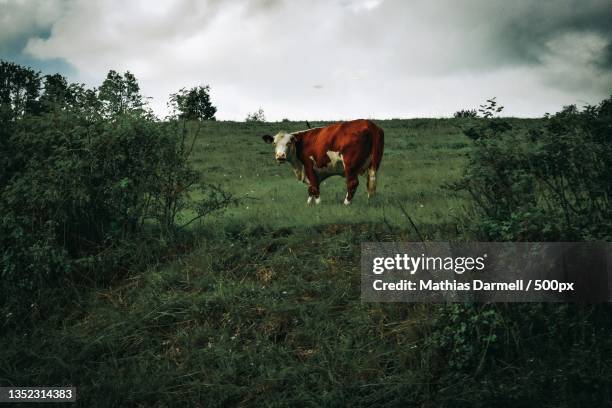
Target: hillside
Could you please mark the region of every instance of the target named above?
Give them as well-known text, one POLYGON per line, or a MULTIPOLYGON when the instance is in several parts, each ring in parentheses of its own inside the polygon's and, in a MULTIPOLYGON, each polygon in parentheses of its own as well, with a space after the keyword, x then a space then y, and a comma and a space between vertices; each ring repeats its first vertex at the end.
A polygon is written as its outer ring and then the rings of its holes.
MULTIPOLYGON (((557 337, 571 328, 550 328, 553 337, 504 338, 503 347, 491 342, 491 333, 513 333, 496 312, 507 307, 499 304, 482 315, 482 306, 361 303, 359 285, 360 242, 414 240, 420 239, 404 213, 408 214, 425 240, 455 240, 464 227, 459 219, 466 201, 444 186, 460 176, 471 142, 460 132, 460 120, 414 120, 376 121, 385 130, 386 144, 377 197, 368 202, 363 182, 351 207, 343 207, 344 179, 330 178, 322 187, 322 205, 307 207, 305 186, 296 181, 287 167, 274 163, 270 146, 261 142, 260 135, 281 129, 301 130, 303 123, 243 123, 205 122, 191 159, 208 183, 217 183, 241 198, 240 204, 192 226, 196 242, 169 262, 140 271, 105 287, 74 292, 74 305, 63 313, 40 319, 34 329, 22 337, 5 337, 0 340, 1 375, 18 384, 76 384, 80 406, 221 406, 236 405, 281 406, 396 406, 411 402, 421 405, 486 406, 502 397, 508 404, 564 388, 565 379, 553 384, 543 374, 553 364, 568 371, 577 357, 593 368, 580 382, 606 386, 605 350, 589 339, 590 349, 579 354, 557 355, 554 350, 572 346, 557 337), (478 375, 491 344, 510 356, 514 340, 523 361, 513 366, 494 366, 484 375, 478 375), (549 358, 542 358, 532 344, 555 343, 549 358), (523 362, 530 359, 531 374, 523 370, 523 362), (481 362, 473 372, 471 359, 481 362), (451 333, 444 330, 456 323, 451 333)), ((562 316, 583 313, 569 307, 552 311, 562 316)), ((515 121, 527 127, 532 121, 515 121)), ((589 393, 578 395, 588 401, 589 393)))

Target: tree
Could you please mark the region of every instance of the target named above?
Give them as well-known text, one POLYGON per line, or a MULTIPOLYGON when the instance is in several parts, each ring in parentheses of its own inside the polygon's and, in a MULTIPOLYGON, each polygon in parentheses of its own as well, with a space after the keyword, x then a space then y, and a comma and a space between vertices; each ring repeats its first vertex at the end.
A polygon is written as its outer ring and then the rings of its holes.
POLYGON ((46 111, 50 111, 57 108, 62 108, 74 104, 74 96, 72 93, 66 78, 60 74, 54 74, 44 76, 44 90, 39 100, 42 110, 46 111))
POLYGON ((207 85, 194 87, 190 89, 182 88, 176 93, 170 95, 170 99, 169 106, 174 113, 179 119, 196 120, 216 120, 215 116, 217 109, 211 102, 210 93, 210 87, 207 85))
POLYGON ((44 76, 44 89, 42 94, 39 99, 40 109, 40 113, 62 110, 69 110, 80 115, 84 118, 91 119, 98 118, 103 113, 104 107, 104 102, 98 98, 96 91, 78 83, 69 83, 63 75, 58 74, 44 76))
POLYGON ((3 120, 14 120, 22 116, 27 113, 36 113, 39 108, 38 98, 40 94, 41 84, 41 77, 40 72, 6 61, 0 60, 0 114, 3 120))
POLYGON ((105 112, 108 116, 112 116, 129 112, 142 112, 145 105, 138 83, 134 75, 127 70, 123 76, 115 71, 111 70, 102 84, 99 89, 99 98, 103 103, 105 108, 105 112))
POLYGON ((69 89, 71 97, 72 108, 89 120, 99 118, 103 113, 103 101, 100 100, 95 89, 90 89, 81 84, 75 84, 69 84, 69 89))
POLYGON ((255 112, 249 113, 245 119, 246 122, 265 122, 265 116, 264 112, 262 108, 260 108, 255 112))

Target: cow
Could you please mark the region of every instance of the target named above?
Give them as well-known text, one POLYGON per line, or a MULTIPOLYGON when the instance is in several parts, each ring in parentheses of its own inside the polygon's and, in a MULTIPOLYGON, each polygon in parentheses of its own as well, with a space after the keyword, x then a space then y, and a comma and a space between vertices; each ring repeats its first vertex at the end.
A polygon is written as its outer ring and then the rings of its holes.
POLYGON ((328 126, 289 133, 282 131, 273 136, 269 135, 262 136, 264 142, 275 144, 275 158, 278 163, 289 162, 297 179, 308 185, 308 204, 320 204, 320 183, 327 178, 334 175, 340 175, 346 178, 347 190, 344 205, 350 205, 359 183, 357 175, 364 174, 367 170, 367 187, 368 197, 374 196, 376 187, 376 175, 382 159, 384 144, 384 131, 371 121, 361 119, 351 121, 341 122, 328 126))

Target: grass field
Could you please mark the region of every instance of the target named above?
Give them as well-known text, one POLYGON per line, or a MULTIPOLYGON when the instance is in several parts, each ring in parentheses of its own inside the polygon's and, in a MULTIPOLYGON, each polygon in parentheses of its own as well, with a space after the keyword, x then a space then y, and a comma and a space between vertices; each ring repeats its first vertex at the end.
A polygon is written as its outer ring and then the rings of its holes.
MULTIPOLYGON (((295 179, 288 164, 278 165, 273 158, 273 148, 262 141, 261 136, 266 133, 275 133, 280 130, 294 131, 304 129, 305 123, 248 123, 208 122, 203 125, 200 139, 193 157, 194 162, 204 175, 206 182, 218 183, 236 195, 245 199, 239 207, 228 211, 213 222, 224 225, 233 223, 271 227, 311 227, 319 225, 343 223, 389 223, 396 226, 403 226, 408 222, 398 207, 398 202, 422 228, 442 239, 449 237, 438 234, 455 220, 464 203, 450 192, 444 185, 457 179, 461 171, 469 144, 455 120, 390 120, 377 122, 385 131, 385 152, 378 180, 378 196, 372 200, 367 200, 365 178, 360 177, 360 186, 351 207, 340 206, 346 193, 345 178, 333 177, 323 182, 321 189, 322 204, 311 208, 306 205, 307 187, 295 179)), ((321 126, 326 124, 314 122, 310 126, 321 126)))
POLYGON ((295 180, 288 166, 274 163, 271 147, 262 142, 260 135, 283 129, 291 131, 304 128, 302 123, 204 123, 192 160, 208 182, 218 183, 243 199, 239 205, 193 226, 199 241, 193 250, 170 262, 134 275, 112 287, 75 294, 75 308, 62 317, 40 318, 40 325, 26 337, 2 339, 0 357, 5 375, 22 384, 76 384, 81 406, 211 406, 246 405, 273 406, 399 406, 412 402, 421 406, 455 404, 475 398, 462 380, 442 389, 435 385, 447 362, 425 358, 423 347, 427 337, 431 310, 427 305, 361 303, 359 285, 359 244, 364 241, 418 240, 418 236, 397 204, 402 204, 425 240, 449 240, 457 238, 464 201, 444 187, 460 175, 471 143, 461 133, 458 120, 416 120, 377 121, 385 131, 385 149, 376 198, 368 202, 363 181, 350 208, 343 206, 344 178, 330 178, 322 187, 322 205, 307 207, 305 186, 295 180))

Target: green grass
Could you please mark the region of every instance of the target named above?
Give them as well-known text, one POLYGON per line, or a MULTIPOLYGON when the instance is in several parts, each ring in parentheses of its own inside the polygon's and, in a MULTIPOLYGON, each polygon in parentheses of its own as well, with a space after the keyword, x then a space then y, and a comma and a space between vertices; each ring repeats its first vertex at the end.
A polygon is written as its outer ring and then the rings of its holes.
MULTIPOLYGON (((306 187, 295 180, 288 167, 275 164, 270 146, 261 141, 260 134, 304 128, 301 123, 253 124, 218 122, 205 123, 192 158, 206 182, 218 183, 243 199, 240 205, 193 226, 198 240, 194 250, 166 264, 139 271, 113 287, 81 292, 67 314, 47 316, 40 310, 39 325, 24 335, 3 337, 0 341, 0 376, 4 382, 19 385, 77 385, 80 406, 406 406, 486 406, 499 398, 514 406, 521 385, 528 390, 533 378, 508 365, 499 369, 511 380, 505 384, 478 383, 453 371, 445 357, 428 354, 427 343, 431 328, 433 307, 425 305, 361 303, 359 286, 359 246, 361 242, 419 239, 397 204, 401 202, 425 239, 455 240, 462 227, 458 220, 465 202, 443 186, 460 176, 470 144, 458 129, 459 120, 378 120, 387 137, 377 197, 369 203, 362 184, 351 207, 343 207, 344 179, 331 178, 322 188, 322 205, 313 207, 306 206, 306 187)), ((559 405, 554 394, 549 405, 559 405)), ((555 363, 563 364, 565 357, 557 357, 555 363)))
MULTIPOLYGON (((345 179, 337 176, 327 179, 321 186, 321 205, 312 207, 306 206, 307 192, 306 185, 296 180, 288 164, 278 165, 273 158, 273 148, 261 140, 261 135, 282 130, 293 131, 306 128, 304 123, 252 123, 212 122, 204 124, 192 160, 203 173, 205 182, 218 183, 244 200, 241 205, 228 211, 213 222, 224 224, 229 222, 270 227, 309 227, 334 223, 386 223, 402 227, 407 221, 396 203, 400 202, 416 223, 435 233, 435 226, 446 225, 457 217, 464 202, 451 193, 444 185, 459 178, 470 142, 461 132, 455 120, 390 120, 376 122, 385 130, 385 152, 378 178, 377 195, 373 200, 367 200, 365 178, 360 178, 360 185, 353 203, 348 207, 341 205, 346 193, 345 179)), ((312 123, 313 128, 325 123, 312 123)))

